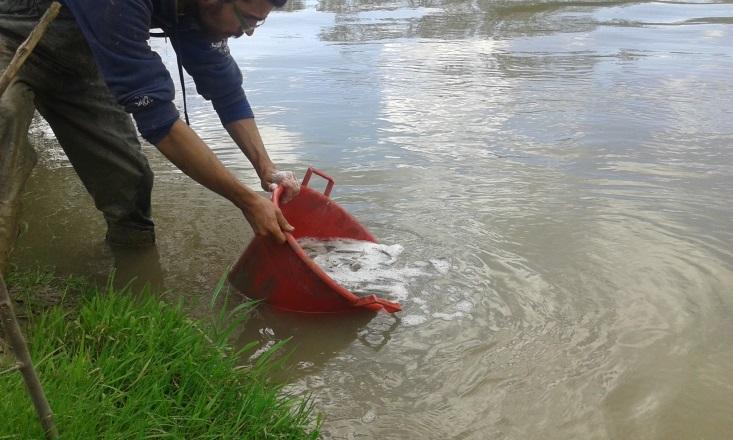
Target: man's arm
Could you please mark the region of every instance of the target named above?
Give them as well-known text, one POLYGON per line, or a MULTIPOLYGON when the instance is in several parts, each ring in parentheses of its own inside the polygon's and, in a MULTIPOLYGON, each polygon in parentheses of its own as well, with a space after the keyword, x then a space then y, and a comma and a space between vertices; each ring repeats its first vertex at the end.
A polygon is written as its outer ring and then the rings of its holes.
POLYGON ((258 235, 271 235, 281 243, 287 239, 282 231, 291 232, 293 228, 284 217, 279 209, 270 201, 260 196, 237 180, 224 166, 215 155, 193 130, 180 120, 176 120, 167 136, 158 143, 157 148, 174 164, 186 174, 207 188, 230 200, 234 205, 241 209, 254 231, 258 235))
POLYGON ((267 191, 273 190, 270 185, 274 183, 283 185, 285 192, 282 200, 286 202, 296 196, 299 191, 299 185, 291 172, 289 176, 284 176, 282 172, 279 172, 269 157, 262 140, 254 118, 235 120, 225 125, 227 131, 254 167, 260 179, 263 189, 267 191))
POLYGON ((263 189, 269 190, 269 184, 272 183, 272 174, 276 169, 269 156, 265 148, 254 118, 249 118, 230 122, 224 126, 232 138, 254 167, 262 183, 263 189))
POLYGON ((232 138, 252 164, 258 174, 264 191, 272 191, 272 184, 280 185, 285 189, 282 200, 284 203, 296 196, 299 191, 299 184, 292 173, 279 171, 270 159, 264 146, 254 119, 254 115, 242 87, 242 77, 240 69, 230 54, 225 41, 212 44, 195 31, 181 31, 172 37, 178 56, 188 73, 193 77, 198 92, 206 99, 211 101, 222 123, 232 138))
POLYGON ((63 2, 71 11, 92 52, 97 65, 106 83, 118 102, 134 117, 140 134, 152 144, 157 144, 164 138, 172 124, 178 119, 178 112, 173 102, 175 94, 173 81, 158 55, 152 51, 148 43, 153 6, 150 0, 67 0, 63 2))

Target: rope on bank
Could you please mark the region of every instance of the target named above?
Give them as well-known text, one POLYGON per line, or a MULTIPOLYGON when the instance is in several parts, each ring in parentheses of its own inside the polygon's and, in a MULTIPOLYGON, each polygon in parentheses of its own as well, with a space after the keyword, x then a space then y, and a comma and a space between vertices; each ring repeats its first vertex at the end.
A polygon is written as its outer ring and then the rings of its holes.
MULTIPOLYGON (((2 321, 3 329, 17 361, 16 366, 23 376, 28 392, 36 410, 47 439, 59 439, 59 433, 54 423, 53 414, 41 384, 36 374, 27 344, 24 338, 13 309, 13 303, 1 273, 0 274, 0 320, 2 321)), ((60 2, 54 1, 46 11, 28 37, 18 48, 10 63, 0 77, 0 98, 8 88, 28 57, 45 34, 48 27, 58 14, 61 7, 60 2)), ((0 249, 0 252, 5 253, 9 249, 0 249)))

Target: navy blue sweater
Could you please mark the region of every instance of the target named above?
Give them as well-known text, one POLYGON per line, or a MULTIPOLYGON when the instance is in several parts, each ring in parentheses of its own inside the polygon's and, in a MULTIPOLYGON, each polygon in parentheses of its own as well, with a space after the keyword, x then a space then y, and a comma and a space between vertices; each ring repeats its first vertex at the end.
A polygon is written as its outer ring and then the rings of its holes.
POLYGON ((150 28, 162 28, 170 38, 174 48, 186 71, 193 77, 198 92, 206 99, 211 101, 223 124, 246 118, 253 118, 253 114, 242 89, 242 74, 229 52, 226 41, 215 43, 206 40, 193 17, 176 14, 176 0, 63 0, 63 4, 69 8, 89 45, 106 83, 118 101, 134 118, 141 135, 155 145, 166 136, 179 114, 173 102, 175 94, 173 80, 158 55, 148 45, 150 28))

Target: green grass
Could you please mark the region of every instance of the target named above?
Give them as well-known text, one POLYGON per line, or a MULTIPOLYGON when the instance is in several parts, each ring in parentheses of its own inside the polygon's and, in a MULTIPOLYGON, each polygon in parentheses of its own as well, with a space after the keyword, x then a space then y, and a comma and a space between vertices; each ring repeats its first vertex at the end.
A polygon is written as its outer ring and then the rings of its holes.
MULTIPOLYGON (((308 401, 283 394, 282 387, 269 381, 270 371, 278 366, 272 355, 282 344, 276 346, 245 367, 237 365, 242 353, 235 352, 226 344, 230 326, 220 330, 187 318, 179 308, 164 304, 150 294, 132 295, 107 289, 98 291, 72 279, 60 283, 52 278, 27 276, 10 278, 8 282, 18 292, 18 284, 26 284, 21 290, 58 283, 53 290, 63 292, 62 298, 74 289, 74 297, 83 298, 74 306, 48 306, 27 323, 32 354, 54 413, 56 423, 64 439, 132 439, 155 438, 200 439, 318 439, 319 422, 313 415, 312 407, 308 401)), ((43 435, 19 373, 0 375, 0 439, 36 439, 43 435)), ((252 345, 242 350, 255 350, 252 345)))

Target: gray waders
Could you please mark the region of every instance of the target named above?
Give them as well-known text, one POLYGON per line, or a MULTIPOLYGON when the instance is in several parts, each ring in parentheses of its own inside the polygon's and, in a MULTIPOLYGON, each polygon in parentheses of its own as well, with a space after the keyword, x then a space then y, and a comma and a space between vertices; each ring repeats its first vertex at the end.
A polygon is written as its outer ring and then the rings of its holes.
MULTIPOLYGON (((150 200, 153 178, 147 159, 142 152, 131 118, 116 101, 104 82, 85 40, 67 9, 62 9, 61 14, 51 25, 0 102, 0 269, 4 269, 5 259, 17 233, 18 200, 26 179, 35 162, 35 154, 27 138, 28 130, 35 108, 46 119, 82 182, 94 200, 96 207, 103 213, 108 225, 107 240, 112 246, 141 247, 153 245, 155 241, 154 226, 151 217, 150 200)), ((17 47, 29 34, 49 4, 51 0, 0 0, 0 70, 4 70, 17 47)))

